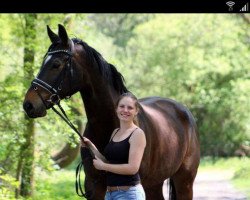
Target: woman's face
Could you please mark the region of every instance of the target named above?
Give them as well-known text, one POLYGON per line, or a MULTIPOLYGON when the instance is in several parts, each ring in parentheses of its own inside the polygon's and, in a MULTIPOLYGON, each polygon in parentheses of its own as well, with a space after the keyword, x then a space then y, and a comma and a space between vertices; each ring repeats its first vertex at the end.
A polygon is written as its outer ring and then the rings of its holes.
POLYGON ((137 115, 138 111, 135 105, 135 100, 134 100, 130 97, 123 97, 119 102, 117 108, 116 113, 117 111, 117 115, 120 120, 128 122, 133 121, 134 117, 137 115))

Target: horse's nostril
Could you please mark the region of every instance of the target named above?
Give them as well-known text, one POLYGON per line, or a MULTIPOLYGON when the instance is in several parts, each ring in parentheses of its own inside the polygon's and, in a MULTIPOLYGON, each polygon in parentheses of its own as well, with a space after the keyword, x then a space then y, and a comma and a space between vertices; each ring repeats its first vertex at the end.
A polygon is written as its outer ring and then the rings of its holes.
POLYGON ((23 106, 23 107, 25 111, 29 111, 33 109, 33 107, 32 103, 28 102, 25 102, 23 106))

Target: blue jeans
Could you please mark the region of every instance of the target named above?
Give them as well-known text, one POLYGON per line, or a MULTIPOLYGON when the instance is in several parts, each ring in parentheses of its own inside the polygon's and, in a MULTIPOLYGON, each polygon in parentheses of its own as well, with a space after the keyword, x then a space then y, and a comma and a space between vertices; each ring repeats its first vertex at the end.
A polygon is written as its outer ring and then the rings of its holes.
POLYGON ((129 189, 125 191, 123 190, 119 190, 111 192, 106 192, 105 199, 106 200, 145 200, 145 193, 143 188, 141 184, 138 184, 138 185, 130 187, 129 189))

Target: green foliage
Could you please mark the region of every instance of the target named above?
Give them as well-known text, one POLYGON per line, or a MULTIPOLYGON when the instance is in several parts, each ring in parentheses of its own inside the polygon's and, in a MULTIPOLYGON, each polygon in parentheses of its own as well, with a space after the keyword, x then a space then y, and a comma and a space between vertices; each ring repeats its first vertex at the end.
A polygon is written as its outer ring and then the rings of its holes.
POLYGON ((24 141, 23 135, 23 131, 25 124, 23 117, 22 105, 22 101, 20 97, 22 94, 22 88, 20 84, 12 84, 16 82, 21 82, 22 77, 19 76, 18 73, 12 73, 9 77, 5 79, 5 82, 0 82, 0 96, 1 100, 0 109, 0 119, 1 123, 0 126, 1 140, 0 153, 1 167, 11 172, 16 163, 19 153, 20 146, 24 141))
POLYGON ((1 31, 0 36, 1 50, 0 48, 1 53, 0 68, 1 72, 0 77, 0 81, 3 81, 6 76, 7 75, 13 70, 17 71, 17 70, 21 71, 21 68, 17 69, 17 67, 15 67, 19 65, 23 62, 22 57, 22 49, 20 43, 21 40, 22 42, 22 37, 19 35, 22 24, 16 24, 21 21, 20 20, 19 16, 15 14, 12 15, 8 14, 0 14, 0 25, 1 31), (19 31, 16 30, 19 28, 19 31))
MULTIPOLYGON (((35 174, 36 174, 35 179, 36 180, 34 197, 30 198, 19 198, 24 199, 29 200, 27 199, 38 200, 42 199, 51 200, 66 200, 66 199, 70 200, 79 199, 75 191, 75 170, 62 170, 50 172, 41 170, 42 169, 37 168, 35 174)), ((18 186, 18 182, 14 178, 7 174, 3 175, 0 175, 0 180, 3 184, 0 185, 0 199, 11 200, 15 200, 14 193, 14 189, 18 186)), ((84 174, 82 171, 81 177, 82 185, 84 180, 84 174)))
MULTIPOLYGON (((70 200, 79 199, 75 191, 75 171, 67 170, 61 170, 59 171, 55 171, 49 174, 41 171, 36 173, 38 176, 37 175, 36 187, 36 191, 33 199, 36 200, 44 199, 49 200, 62 200, 62 199, 66 200, 66 199, 70 200)), ((81 176, 82 183, 83 185, 84 177, 84 173, 82 173, 81 176)))
MULTIPOLYGON (((43 56, 46 52, 50 42, 47 36, 46 29, 46 23, 50 24, 50 19, 59 22, 63 15, 38 15, 37 32, 37 41, 29 41, 36 44, 34 47, 36 54, 35 62, 37 66, 33 66, 34 76, 24 78, 23 73, 23 59, 24 41, 23 28, 25 15, 19 14, 17 15, 0 15, 0 26, 4 31, 1 32, 0 39, 3 40, 0 51, 1 51, 1 62, 0 69, 5 73, 1 73, 0 86, 0 134, 1 138, 0 155, 0 165, 4 170, 4 174, 10 173, 13 177, 16 176, 17 162, 22 152, 21 146, 25 143, 25 128, 27 123, 22 106, 24 95, 42 62, 43 56), (23 83, 27 86, 23 87, 22 83, 23 83)), ((65 142, 71 142, 73 146, 77 144, 74 143, 79 140, 73 131, 50 110, 46 118, 34 120, 36 133, 35 138, 35 165, 49 171, 55 170, 51 157, 52 152, 60 150, 65 142)), ((79 98, 79 94, 75 95, 80 100, 75 100, 67 103, 62 102, 62 105, 65 109, 71 118, 73 114, 70 108, 75 106, 82 107, 82 103, 79 98)), ((73 123, 78 120, 79 120, 80 116, 75 116, 75 112, 74 114, 73 123)), ((82 121, 86 122, 85 118, 83 117, 82 121)))
POLYGON ((88 17, 92 22, 94 26, 94 27, 98 28, 96 29, 101 32, 105 35, 114 39, 114 44, 118 46, 119 47, 126 47, 127 43, 131 37, 135 36, 134 35, 133 31, 135 27, 144 22, 149 20, 149 19, 154 17, 154 15, 142 14, 101 14, 103 15, 90 14, 88 17))
POLYGON ((231 157, 227 158, 215 157, 207 156, 202 158, 200 163, 199 170, 228 170, 233 171, 234 174, 236 174, 241 168, 250 164, 250 158, 246 157, 238 158, 240 157, 231 157))
POLYGON ((234 174, 233 181, 234 185, 238 188, 243 192, 245 192, 250 199, 250 166, 250 162, 249 158, 242 158, 241 161, 240 166, 238 163, 238 168, 236 170, 234 174))
POLYGON ((157 95, 172 98, 187 105, 191 110, 197 120, 200 135, 202 155, 232 155, 242 142, 249 141, 249 127, 246 127, 250 120, 249 113, 249 99, 247 95, 250 91, 250 83, 247 73, 249 69, 249 45, 247 45, 247 38, 249 37, 242 26, 242 19, 235 16, 229 15, 158 15, 148 22, 140 25, 136 28, 134 37, 128 42, 127 51, 127 58, 124 62, 126 67, 133 71, 129 77, 129 87, 140 97, 157 95))
POLYGON ((19 182, 13 177, 10 175, 6 173, 2 173, 4 172, 0 169, 0 199, 4 199, 9 200, 15 199, 14 194, 15 189, 19 186, 19 182))

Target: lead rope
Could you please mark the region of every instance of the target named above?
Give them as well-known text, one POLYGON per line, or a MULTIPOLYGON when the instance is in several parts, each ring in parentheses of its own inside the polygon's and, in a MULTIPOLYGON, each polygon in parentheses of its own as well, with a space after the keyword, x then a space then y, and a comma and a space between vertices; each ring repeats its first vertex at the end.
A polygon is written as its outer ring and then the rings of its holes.
POLYGON ((90 198, 88 199, 92 199, 95 193, 95 189, 94 191, 95 186, 98 181, 99 180, 95 180, 93 183, 93 187, 92 191, 94 192, 90 192, 86 191, 84 194, 81 184, 81 172, 80 174, 83 165, 82 162, 80 162, 77 167, 76 170, 76 177, 75 186, 77 195, 81 197, 85 197, 86 199, 90 198))
POLYGON ((87 193, 84 193, 82 187, 80 183, 81 182, 80 179, 80 173, 83 165, 82 162, 80 162, 77 167, 76 170, 76 179, 75 184, 76 192, 78 196, 87 198, 87 193), (78 187, 80 190, 81 194, 79 194, 78 187))

